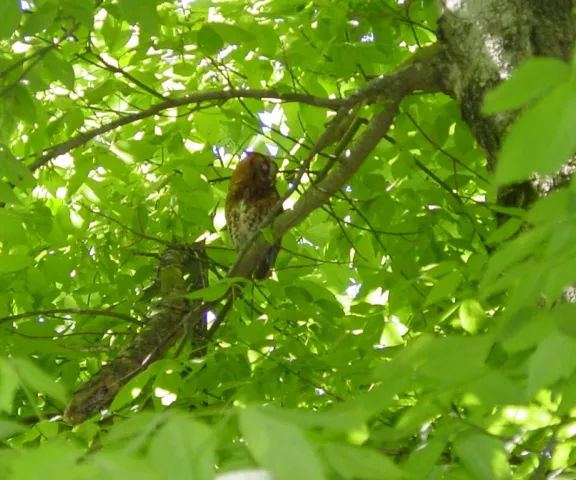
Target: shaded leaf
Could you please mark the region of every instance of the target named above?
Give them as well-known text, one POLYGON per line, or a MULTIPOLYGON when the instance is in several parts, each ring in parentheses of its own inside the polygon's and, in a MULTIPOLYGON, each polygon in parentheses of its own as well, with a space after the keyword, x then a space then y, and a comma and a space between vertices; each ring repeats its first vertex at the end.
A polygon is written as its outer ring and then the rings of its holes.
POLYGON ((502 185, 525 180, 532 174, 537 172, 549 174, 554 173, 570 156, 576 147, 576 134, 572 127, 576 122, 576 92, 572 83, 567 82, 559 86, 543 97, 525 111, 512 126, 509 134, 505 137, 496 170, 495 177, 498 184, 502 185))
POLYGON ((198 44, 207 54, 211 55, 217 53, 224 47, 224 43, 221 37, 210 24, 203 24, 198 33, 198 44))
POLYGON ((529 59, 514 71, 510 79, 500 84, 485 96, 484 113, 490 114, 519 108, 533 99, 567 80, 570 74, 570 67, 559 59, 548 57, 535 57, 529 59))
POLYGON ((162 478, 169 480, 176 478, 183 480, 213 480, 216 460, 215 455, 215 435, 208 426, 182 415, 176 415, 165 424, 155 435, 150 444, 148 452, 148 457, 162 478))
POLYGON ((35 365, 32 361, 24 358, 13 358, 12 360, 15 369, 21 381, 34 391, 43 393, 56 400, 62 405, 66 405, 68 398, 67 393, 61 382, 55 382, 53 378, 35 365))
POLYGON ((9 150, 4 147, 0 147, 0 171, 3 171, 9 181, 19 186, 26 187, 32 187, 36 184, 36 180, 28 168, 23 163, 23 162, 15 158, 9 150))
POLYGON ((19 254, 17 253, 11 254, 7 252, 0 252, 0 273, 6 273, 15 272, 26 269, 34 265, 34 259, 30 256, 26 254, 19 254))
POLYGON ((0 18, 2 18, 2 22, 0 22, 0 38, 10 38, 19 25, 22 17, 22 12, 20 8, 20 0, 3 0, 0 3, 0 18))
POLYGON ((292 480, 296 478, 302 480, 320 480, 326 478, 323 467, 308 439, 298 428, 275 418, 267 413, 265 409, 249 408, 241 412, 239 418, 241 431, 247 443, 248 448, 260 465, 271 472, 274 479, 281 480, 292 480))
POLYGON ((0 409, 10 414, 12 410, 14 396, 20 385, 20 381, 12 363, 8 360, 0 357, 0 409))
POLYGON ((454 443, 455 450, 465 468, 475 480, 501 480, 513 477, 508 464, 503 441, 480 433, 472 433, 468 432, 458 436, 454 443))
POLYGON ((373 479, 375 480, 385 478, 390 479, 405 478, 407 477, 400 468, 391 460, 381 453, 371 449, 337 444, 329 444, 323 447, 323 452, 331 466, 338 472, 341 478, 350 479, 373 479))
POLYGON ((72 66, 59 52, 51 50, 42 57, 43 64, 50 73, 52 79, 60 81, 70 90, 74 90, 75 82, 75 74, 72 66))
POLYGON ((540 342, 530 360, 529 364, 528 383, 527 389, 529 397, 533 395, 539 390, 552 385, 562 378, 566 378, 572 374, 576 368, 576 340, 559 333, 554 333, 540 342))
POLYGON ((143 30, 149 34, 157 34, 159 23, 159 19, 157 11, 157 4, 156 0, 119 0, 120 9, 124 17, 128 23, 140 25, 143 30))
POLYGON ((463 328, 470 333, 475 333, 484 326, 486 319, 486 314, 480 303, 476 300, 472 299, 468 299, 463 301, 460 305, 459 312, 459 317, 463 328))

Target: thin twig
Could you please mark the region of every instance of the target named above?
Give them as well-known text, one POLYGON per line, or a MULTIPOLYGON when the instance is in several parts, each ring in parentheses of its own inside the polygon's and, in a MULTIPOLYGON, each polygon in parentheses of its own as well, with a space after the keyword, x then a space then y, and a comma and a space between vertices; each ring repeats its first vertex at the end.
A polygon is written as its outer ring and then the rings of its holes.
POLYGON ((108 310, 72 308, 63 308, 61 309, 53 309, 32 311, 0 318, 0 325, 12 321, 35 316, 45 316, 57 314, 81 315, 102 316, 106 316, 123 320, 142 327, 145 323, 128 315, 108 310))
POLYGON ((469 167, 456 157, 451 154, 445 150, 426 133, 415 120, 409 112, 405 112, 405 114, 408 118, 427 141, 439 151, 446 156, 466 170, 489 185, 491 185, 491 182, 480 174, 469 167))
POLYGON ((133 332, 125 331, 127 332, 117 331, 103 331, 97 332, 85 331, 65 333, 66 334, 55 333, 52 335, 31 335, 23 333, 13 328, 6 329, 5 327, 0 327, 8 331, 12 334, 20 336, 24 338, 34 339, 39 340, 60 340, 75 336, 98 336, 102 337, 106 335, 110 336, 119 335, 135 336, 137 332, 133 332))
POLYGON ((85 55, 79 54, 78 57, 95 66, 102 69, 107 70, 114 73, 118 73, 132 83, 151 95, 163 100, 167 99, 163 95, 156 91, 152 88, 148 86, 123 69, 115 66, 107 62, 101 55, 91 52, 104 66, 100 65, 92 60, 86 57, 85 55))
MULTIPOLYGON (((78 28, 80 24, 76 23, 62 35, 58 38, 57 42, 51 44, 37 51, 35 55, 32 55, 26 58, 32 60, 30 64, 25 68, 14 82, 0 90, 0 98, 4 97, 12 89, 22 80, 23 80, 30 71, 52 50, 56 48, 78 28)), ((9 67, 0 74, 0 78, 4 77, 11 70, 16 67, 13 66, 9 67)), ((19 66, 27 60, 23 58, 22 62, 16 62, 17 66, 19 66)))
POLYGON ((151 236, 137 231, 128 226, 124 224, 119 220, 115 218, 98 211, 94 211, 85 205, 81 206, 91 213, 95 215, 100 216, 120 226, 124 229, 133 234, 143 239, 150 240, 161 244, 168 247, 172 247, 174 244, 174 242, 167 241, 158 237, 151 236))
POLYGON ((459 203, 462 204, 462 201, 458 194, 447 184, 441 179, 436 175, 421 162, 414 156, 412 156, 414 161, 417 166, 429 176, 444 189, 459 203))

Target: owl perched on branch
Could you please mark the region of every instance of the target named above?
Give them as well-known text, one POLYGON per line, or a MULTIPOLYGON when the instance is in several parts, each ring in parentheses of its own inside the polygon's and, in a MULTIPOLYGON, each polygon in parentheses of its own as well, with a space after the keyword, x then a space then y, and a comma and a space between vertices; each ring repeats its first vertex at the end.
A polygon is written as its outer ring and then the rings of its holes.
MULTIPOLYGON (((265 155, 248 151, 246 157, 239 162, 232 175, 225 205, 225 216, 233 246, 237 251, 241 251, 264 219, 280 198, 275 185, 276 176, 278 168, 272 159, 265 155)), ((254 279, 263 279, 269 276, 280 247, 280 239, 275 244, 268 248, 262 255, 254 271, 254 279)))

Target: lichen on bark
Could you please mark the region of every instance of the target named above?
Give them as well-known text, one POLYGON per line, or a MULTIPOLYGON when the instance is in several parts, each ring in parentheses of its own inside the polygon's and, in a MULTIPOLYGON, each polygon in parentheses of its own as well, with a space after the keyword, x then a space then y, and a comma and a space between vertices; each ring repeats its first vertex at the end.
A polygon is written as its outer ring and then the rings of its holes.
MULTIPOLYGON (((543 55, 558 58, 564 61, 570 61, 575 38, 572 12, 573 2, 569 0, 551 0, 544 2, 537 0, 447 0, 442 5, 443 11, 439 21, 438 38, 443 47, 444 65, 444 90, 459 103, 463 119, 469 127, 478 143, 485 152, 489 170, 494 171, 504 135, 520 112, 516 111, 506 114, 488 115, 481 112, 485 94, 499 83, 508 78, 515 69, 530 57, 543 55)), ((538 197, 566 184, 574 169, 568 163, 553 177, 535 176, 529 181, 507 187, 498 192, 498 203, 503 206, 526 208, 538 197)))

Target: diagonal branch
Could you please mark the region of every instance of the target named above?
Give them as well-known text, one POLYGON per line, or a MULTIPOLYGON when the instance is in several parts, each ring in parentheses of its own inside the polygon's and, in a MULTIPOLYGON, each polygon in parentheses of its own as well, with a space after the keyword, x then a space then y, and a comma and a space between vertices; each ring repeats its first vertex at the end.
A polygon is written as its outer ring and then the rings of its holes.
POLYGON ((113 359, 107 363, 88 381, 80 385, 74 392, 64 415, 65 421, 74 425, 82 422, 91 415, 109 407, 116 395, 127 382, 162 357, 186 332, 193 338, 202 339, 205 333, 204 310, 209 307, 200 301, 189 302, 184 296, 188 291, 194 291, 207 287, 208 273, 203 265, 206 259, 205 246, 203 242, 198 242, 183 249, 168 249, 162 255, 158 270, 158 277, 162 295, 146 327, 130 344, 123 346, 121 352, 113 359))
MULTIPOLYGON (((365 87, 346 99, 346 104, 341 107, 340 111, 353 107, 355 103, 367 98, 383 97, 382 110, 374 115, 365 130, 353 146, 348 156, 341 156, 327 175, 319 182, 311 186, 296 203, 293 209, 283 213, 274 221, 275 216, 280 209, 284 196, 260 225, 260 229, 272 224, 273 240, 278 239, 289 230, 303 221, 310 213, 324 204, 346 184, 388 131, 391 126, 398 111, 400 102, 409 94, 416 90, 426 90, 439 91, 440 87, 436 73, 436 56, 431 56, 421 61, 412 63, 394 73, 377 78, 365 87)), ((269 245, 260 233, 256 233, 239 256, 229 273, 229 277, 248 277, 262 253, 269 245)))

